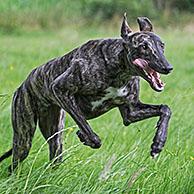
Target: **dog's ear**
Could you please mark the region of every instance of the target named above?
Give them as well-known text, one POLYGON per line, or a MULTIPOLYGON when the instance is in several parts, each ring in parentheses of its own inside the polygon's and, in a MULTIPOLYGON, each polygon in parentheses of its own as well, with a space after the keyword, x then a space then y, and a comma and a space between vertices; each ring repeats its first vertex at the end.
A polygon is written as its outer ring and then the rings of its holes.
POLYGON ((132 31, 129 26, 127 22, 127 17, 125 12, 124 15, 121 27, 121 36, 124 40, 128 40, 129 35, 132 31))
POLYGON ((137 23, 138 21, 140 31, 147 31, 152 32, 153 31, 153 27, 150 20, 146 17, 138 17, 137 19, 137 23))

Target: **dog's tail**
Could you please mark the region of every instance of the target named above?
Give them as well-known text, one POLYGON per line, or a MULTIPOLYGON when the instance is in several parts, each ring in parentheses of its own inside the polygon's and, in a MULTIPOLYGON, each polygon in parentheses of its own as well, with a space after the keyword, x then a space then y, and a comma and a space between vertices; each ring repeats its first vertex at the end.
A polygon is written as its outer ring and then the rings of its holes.
POLYGON ((11 149, 3 154, 0 158, 0 162, 1 162, 5 159, 11 156, 12 154, 12 149, 13 151, 12 147, 11 149))

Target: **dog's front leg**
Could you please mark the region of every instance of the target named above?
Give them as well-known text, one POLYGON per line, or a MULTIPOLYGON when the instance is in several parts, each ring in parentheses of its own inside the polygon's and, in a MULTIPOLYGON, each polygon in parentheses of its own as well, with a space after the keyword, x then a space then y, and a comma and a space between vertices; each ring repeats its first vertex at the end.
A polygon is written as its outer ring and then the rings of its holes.
POLYGON ((151 155, 154 159, 160 153, 166 141, 167 135, 167 131, 169 120, 171 116, 171 112, 170 108, 166 105, 153 105, 143 104, 139 102, 137 104, 133 105, 123 105, 119 107, 119 109, 123 118, 123 124, 127 126, 132 123, 135 122, 149 118, 158 116, 160 117, 156 127, 157 128, 154 139, 153 138, 153 143, 151 146, 151 155))
POLYGON ((54 81, 51 85, 51 89, 55 100, 57 104, 71 115, 71 116, 77 124, 80 129, 77 133, 78 136, 83 143, 93 148, 99 148, 101 145, 101 141, 99 137, 93 132, 90 126, 86 120, 79 107, 76 102, 75 95, 78 90, 78 86, 79 84, 76 77, 77 70, 73 67, 70 67, 66 72, 61 75, 56 79, 54 81))

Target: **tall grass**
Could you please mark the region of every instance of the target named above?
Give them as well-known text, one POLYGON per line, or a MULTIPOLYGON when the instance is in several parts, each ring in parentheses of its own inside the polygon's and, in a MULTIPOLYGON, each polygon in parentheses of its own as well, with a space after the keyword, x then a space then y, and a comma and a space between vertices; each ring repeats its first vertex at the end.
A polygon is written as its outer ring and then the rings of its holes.
MULTIPOLYGON (((0 31, 8 33, 18 32, 21 28, 40 29, 52 29, 61 28, 64 24, 68 25, 74 23, 78 24, 99 23, 105 22, 111 20, 116 20, 123 15, 124 11, 128 13, 128 17, 132 22, 139 16, 146 16, 156 20, 156 21, 164 26, 170 22, 173 23, 177 22, 182 23, 186 21, 190 21, 191 14, 188 12, 183 14, 180 11, 180 1, 178 6, 176 5, 174 0, 172 3, 164 3, 168 5, 173 5, 173 7, 166 6, 162 9, 156 7, 154 1, 146 0, 142 0, 138 1, 134 0, 127 1, 121 0, 65 0, 8 0, 5 1, 0 1, 0 31)), ((192 7, 194 4, 187 2, 183 4, 192 7)))
POLYGON ((27 0, 8 0, 6 1, 2 1, 0 4, 0 24, 1 28, 2 28, 8 32, 16 30, 22 26, 26 26, 32 28, 46 28, 51 27, 49 28, 60 27, 65 22, 67 22, 71 15, 71 23, 75 18, 75 14, 72 13, 76 13, 76 17, 80 17, 81 9, 79 5, 79 1, 75 1, 65 0, 66 1, 61 0, 55 1, 57 0, 33 0, 35 1, 27 0))

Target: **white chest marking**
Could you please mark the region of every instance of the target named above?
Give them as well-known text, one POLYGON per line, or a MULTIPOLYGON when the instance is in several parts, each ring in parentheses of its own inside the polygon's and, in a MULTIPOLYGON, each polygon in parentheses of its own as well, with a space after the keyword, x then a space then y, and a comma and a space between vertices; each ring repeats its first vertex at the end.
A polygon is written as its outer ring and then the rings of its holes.
POLYGON ((128 90, 126 86, 120 88, 119 89, 117 88, 110 87, 105 90, 106 93, 104 97, 103 97, 99 100, 91 102, 92 106, 92 110, 93 110, 97 107, 101 105, 104 101, 111 99, 115 99, 117 97, 123 97, 127 95, 128 94, 128 90))

